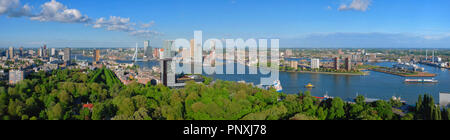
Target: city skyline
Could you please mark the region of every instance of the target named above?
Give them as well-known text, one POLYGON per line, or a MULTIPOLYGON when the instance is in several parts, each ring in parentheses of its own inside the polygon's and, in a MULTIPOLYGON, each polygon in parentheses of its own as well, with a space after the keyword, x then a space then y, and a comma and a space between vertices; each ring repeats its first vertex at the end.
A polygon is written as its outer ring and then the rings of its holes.
POLYGON ((133 47, 136 42, 141 43, 145 40, 150 40, 152 47, 161 48, 163 40, 181 38, 193 38, 193 30, 200 30, 204 31, 204 38, 245 38, 280 38, 280 48, 450 48, 450 37, 449 18, 450 11, 447 7, 450 3, 449 1, 439 0, 433 2, 400 0, 396 1, 380 0, 344 0, 298 1, 290 0, 282 1, 264 0, 260 1, 250 0, 226 0, 210 1, 196 0, 187 2, 179 0, 159 1, 120 1, 110 2, 102 0, 92 1, 47 0, 43 1, 20 0, 0 0, 0 29, 4 32, 0 33, 0 48, 16 47, 35 48, 46 44, 51 48, 55 47, 60 48, 122 48, 133 47))

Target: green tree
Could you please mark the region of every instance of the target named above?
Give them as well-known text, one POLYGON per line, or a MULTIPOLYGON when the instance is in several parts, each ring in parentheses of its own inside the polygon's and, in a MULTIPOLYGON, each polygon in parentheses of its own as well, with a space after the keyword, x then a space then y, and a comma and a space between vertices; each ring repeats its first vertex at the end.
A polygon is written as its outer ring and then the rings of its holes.
POLYGON ((51 107, 47 110, 47 115, 49 120, 61 120, 63 116, 63 109, 61 104, 59 103, 57 103, 57 104, 51 107))

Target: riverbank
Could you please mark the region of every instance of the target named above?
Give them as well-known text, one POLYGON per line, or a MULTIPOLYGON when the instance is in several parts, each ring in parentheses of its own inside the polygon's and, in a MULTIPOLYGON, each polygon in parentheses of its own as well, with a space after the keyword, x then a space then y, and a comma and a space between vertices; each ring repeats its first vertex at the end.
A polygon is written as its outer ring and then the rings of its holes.
POLYGON ((378 72, 382 72, 383 73, 395 75, 405 77, 435 77, 438 75, 436 74, 424 72, 407 73, 392 72, 392 71, 385 70, 378 68, 374 68, 370 69, 370 70, 378 72))

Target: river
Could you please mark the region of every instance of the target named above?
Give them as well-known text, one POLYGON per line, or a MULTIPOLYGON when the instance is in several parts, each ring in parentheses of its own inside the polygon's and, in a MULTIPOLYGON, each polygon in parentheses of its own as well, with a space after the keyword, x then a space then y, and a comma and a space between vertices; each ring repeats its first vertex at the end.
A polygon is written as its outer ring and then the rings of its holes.
MULTIPOLYGON (((419 95, 427 93, 435 97, 435 102, 439 102, 439 92, 450 92, 450 70, 423 65, 418 66, 424 67, 427 72, 435 73, 438 75, 434 78, 440 81, 439 83, 431 84, 410 84, 404 83, 405 77, 397 76, 378 72, 370 71, 370 75, 362 76, 334 75, 287 72, 280 72, 280 80, 282 84, 284 93, 291 94, 296 94, 302 91, 310 91, 313 96, 321 96, 328 95, 334 97, 339 97, 345 100, 350 101, 358 95, 362 95, 367 98, 376 99, 389 100, 393 96, 400 97, 409 104, 415 104, 419 95), (315 85, 315 88, 311 89, 303 88, 309 83, 315 85)), ((262 77, 267 77, 270 75, 263 75, 259 74, 255 75, 245 74, 215 74, 213 75, 206 75, 213 78, 230 81, 244 81, 258 85, 262 77)), ((160 65, 157 61, 151 61, 149 62, 138 62, 137 64, 141 66, 151 68, 151 67, 160 65)), ((395 63, 389 62, 383 62, 381 63, 372 63, 372 65, 386 66, 390 67, 395 63)), ((131 63, 131 61, 117 61, 121 63, 131 63)), ((248 73, 248 67, 246 67, 246 73, 248 73)))

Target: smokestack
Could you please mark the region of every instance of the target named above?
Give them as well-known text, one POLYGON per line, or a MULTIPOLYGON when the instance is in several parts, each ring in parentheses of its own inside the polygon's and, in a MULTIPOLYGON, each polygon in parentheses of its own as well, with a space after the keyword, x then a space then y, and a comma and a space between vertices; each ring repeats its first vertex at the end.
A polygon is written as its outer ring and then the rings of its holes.
POLYGON ((434 63, 435 54, 435 50, 433 50, 432 55, 433 55, 432 58, 432 63, 434 63))

